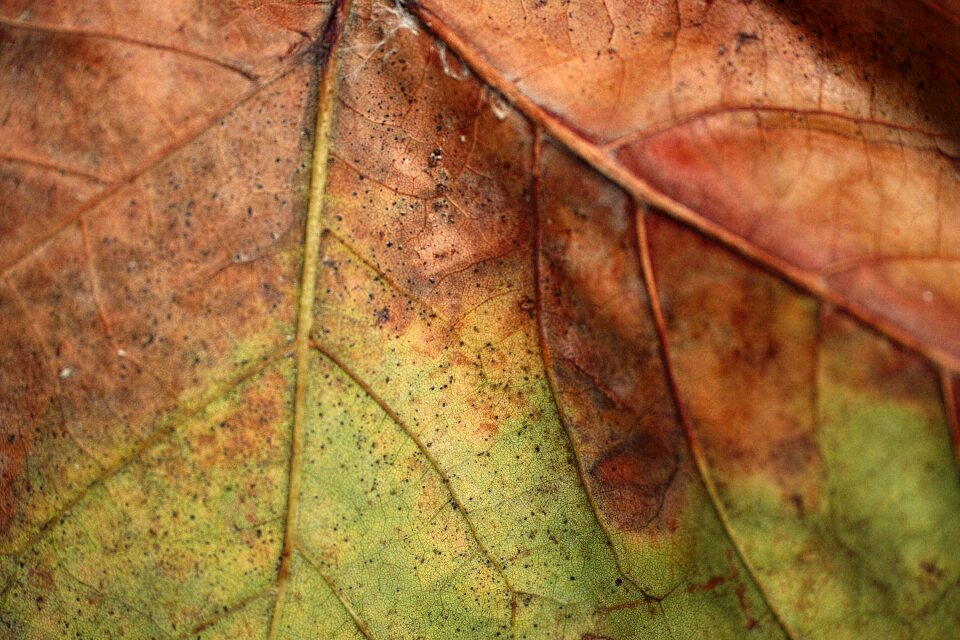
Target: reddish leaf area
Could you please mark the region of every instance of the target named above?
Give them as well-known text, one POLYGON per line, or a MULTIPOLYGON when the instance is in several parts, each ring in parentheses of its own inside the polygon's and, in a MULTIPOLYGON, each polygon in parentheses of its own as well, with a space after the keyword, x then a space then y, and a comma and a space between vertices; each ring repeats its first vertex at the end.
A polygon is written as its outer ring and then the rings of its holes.
POLYGON ((697 425, 702 425, 702 412, 707 412, 711 431, 707 450, 716 457, 710 461, 741 475, 761 473, 788 486, 802 487, 805 476, 815 470, 819 458, 812 432, 816 399, 816 360, 819 349, 817 319, 818 304, 767 273, 660 216, 648 216, 647 226, 652 265, 663 306, 664 325, 669 342, 670 354, 697 425))
POLYGON ((4 114, 0 127, 4 145, 0 155, 0 193, 6 208, 0 224, 0 266, 7 267, 118 187, 196 137, 223 114, 295 63, 314 38, 323 20, 322 12, 308 5, 278 3, 241 10, 213 3, 195 7, 192 3, 38 3, 8 0, 0 5, 0 37, 4 43, 0 56, 0 109, 4 114))
POLYGON ((310 139, 301 132, 313 74, 304 57, 325 18, 316 7, 274 5, 242 11, 161 4, 124 5, 121 15, 93 5, 6 2, 0 10, 0 140, 0 199, 4 207, 0 222, 0 309, 4 323, 0 338, 5 375, 0 376, 0 416, 5 444, 0 499, 0 532, 19 519, 18 538, 42 524, 102 471, 113 467, 156 432, 157 420, 175 410, 188 411, 214 386, 237 378, 256 359, 278 350, 287 339, 274 318, 281 308, 291 333, 301 237, 302 188, 310 139), (238 354, 237 333, 250 338, 238 354))
POLYGON ((624 193, 561 152, 547 144, 538 170, 539 204, 539 297, 544 345, 587 484, 600 509, 618 527, 637 531, 675 528, 675 514, 684 510, 685 485, 696 477, 672 401, 642 271, 636 233, 634 204, 624 193))
POLYGON ((443 3, 426 0, 418 4, 426 22, 523 110, 543 121, 546 128, 636 194, 670 209, 678 216, 955 369, 960 357, 960 299, 953 283, 960 277, 954 248, 960 238, 960 187, 956 161, 960 116, 960 53, 955 22, 919 4, 879 0, 865 4, 821 3, 788 6, 778 3, 595 4, 569 9, 541 2, 527 10, 511 2, 488 2, 455 10, 443 3))

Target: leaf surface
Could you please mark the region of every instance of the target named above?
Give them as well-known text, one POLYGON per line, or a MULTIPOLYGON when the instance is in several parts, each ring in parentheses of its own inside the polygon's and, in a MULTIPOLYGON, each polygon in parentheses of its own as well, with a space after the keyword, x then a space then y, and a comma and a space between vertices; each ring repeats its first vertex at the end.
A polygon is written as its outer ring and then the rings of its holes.
POLYGON ((960 623, 960 496, 949 430, 957 421, 958 304, 952 248, 959 228, 957 11, 953 3, 784 6, 776 3, 415 3, 409 7, 361 0, 331 4, 108 6, 2 5, 0 193, 2 483, 0 487, 0 630, 10 637, 531 638, 949 637, 960 623))

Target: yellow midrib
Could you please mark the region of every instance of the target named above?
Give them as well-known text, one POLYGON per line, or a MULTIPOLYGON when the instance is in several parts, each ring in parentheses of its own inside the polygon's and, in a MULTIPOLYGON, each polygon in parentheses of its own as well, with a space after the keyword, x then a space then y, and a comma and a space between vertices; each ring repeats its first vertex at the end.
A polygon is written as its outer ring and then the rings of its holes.
POLYGON ((298 306, 295 345, 295 373, 294 416, 291 438, 285 530, 277 582, 274 607, 268 638, 272 640, 278 637, 281 608, 290 573, 290 568, 297 541, 296 536, 299 513, 300 482, 306 419, 306 406, 309 380, 310 338, 313 321, 313 312, 320 242, 323 229, 322 219, 334 101, 337 84, 338 52, 352 0, 343 0, 334 9, 327 31, 335 34, 319 79, 317 115, 305 231, 302 273, 298 306))

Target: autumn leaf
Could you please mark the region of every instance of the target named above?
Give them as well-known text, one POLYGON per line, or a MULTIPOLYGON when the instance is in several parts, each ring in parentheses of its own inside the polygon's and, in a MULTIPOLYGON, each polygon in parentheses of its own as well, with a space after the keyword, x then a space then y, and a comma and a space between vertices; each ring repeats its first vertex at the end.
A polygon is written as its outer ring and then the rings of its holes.
POLYGON ((960 351, 960 145, 960 7, 954 2, 575 2, 556 0, 463 2, 55 3, 3 0, 0 17, 0 638, 504 638, 606 640, 641 638, 952 638, 960 627, 960 493, 956 464, 960 351))

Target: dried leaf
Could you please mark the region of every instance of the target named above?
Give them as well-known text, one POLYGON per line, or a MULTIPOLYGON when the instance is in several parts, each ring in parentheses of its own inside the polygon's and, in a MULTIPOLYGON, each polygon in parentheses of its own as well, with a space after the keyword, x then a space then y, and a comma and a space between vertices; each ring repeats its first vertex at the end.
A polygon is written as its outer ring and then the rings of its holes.
POLYGON ((957 3, 678 3, 452 2, 228 5, 34 5, 22 1, 0 3, 0 363, 0 633, 8 637, 522 638, 819 637, 948 638, 960 625, 960 489, 950 433, 958 422, 960 303, 954 247, 960 237, 960 60, 957 3))

